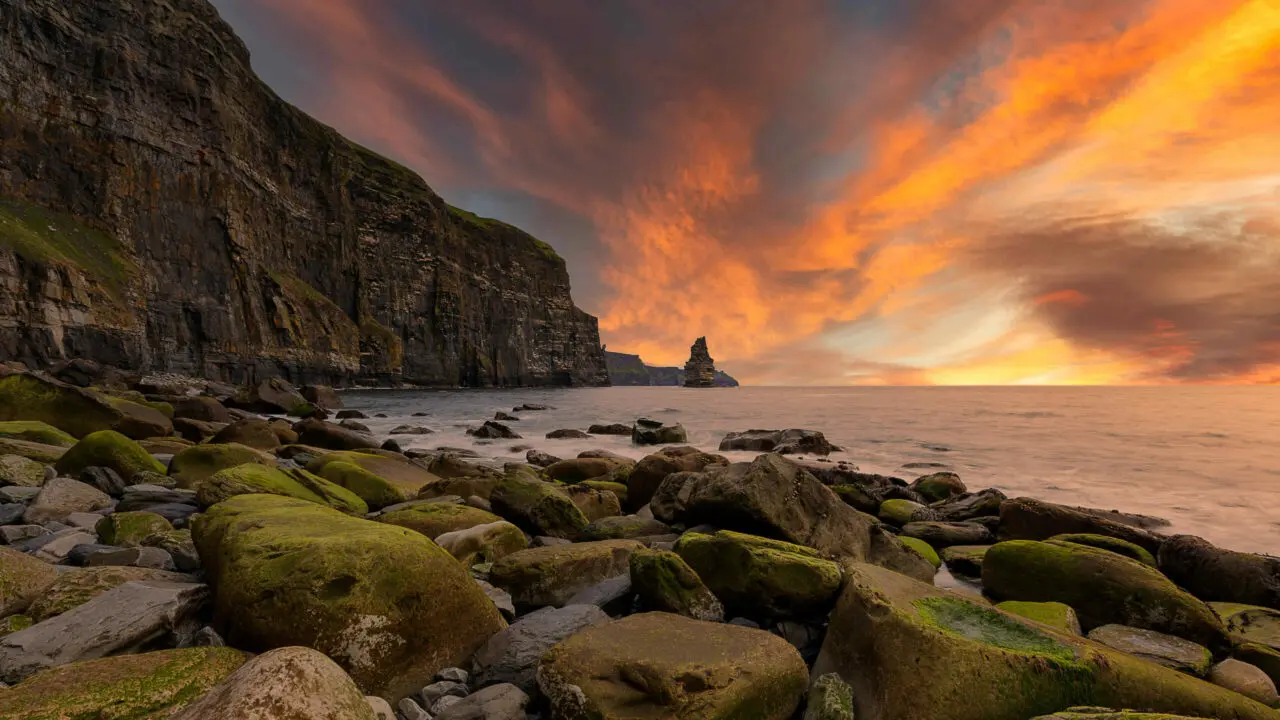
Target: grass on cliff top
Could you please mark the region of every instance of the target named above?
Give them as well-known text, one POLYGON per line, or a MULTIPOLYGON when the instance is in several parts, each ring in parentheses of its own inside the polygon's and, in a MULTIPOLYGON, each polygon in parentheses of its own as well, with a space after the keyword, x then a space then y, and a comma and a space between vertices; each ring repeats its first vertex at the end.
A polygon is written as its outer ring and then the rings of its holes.
POLYGON ((523 234, 530 238, 540 253, 550 261, 563 264, 563 260, 550 245, 506 223, 495 219, 485 218, 463 209, 447 204, 450 214, 460 221, 466 223, 486 229, 495 228, 506 228, 514 230, 523 234))
POLYGON ((117 239, 106 233, 91 227, 67 214, 56 212, 32 203, 12 198, 0 198, 0 247, 11 251, 32 263, 63 266, 78 269, 100 282, 114 294, 120 294, 136 267, 132 260, 128 258, 117 239))

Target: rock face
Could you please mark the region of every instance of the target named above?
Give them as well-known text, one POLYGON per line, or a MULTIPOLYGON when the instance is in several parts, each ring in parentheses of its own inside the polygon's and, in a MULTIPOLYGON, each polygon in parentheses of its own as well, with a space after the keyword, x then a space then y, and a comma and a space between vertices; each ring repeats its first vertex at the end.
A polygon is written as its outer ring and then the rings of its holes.
POLYGON ((278 98, 252 72, 247 50, 207 0, 111 0, 89 3, 38 0, 7 5, 0 39, 0 169, 0 227, 15 228, 0 244, 0 355, 39 367, 72 356, 132 369, 174 371, 241 382, 282 375, 298 383, 405 380, 428 385, 600 385, 609 383, 595 318, 573 306, 565 263, 549 246, 510 226, 450 207, 410 170, 355 145, 278 98))
POLYGON ((685 363, 684 387, 704 388, 715 387, 715 371, 714 362, 709 353, 705 337, 700 337, 692 344, 690 359, 685 363))
MULTIPOLYGON (((685 379, 684 367, 667 367, 649 366, 637 355, 606 351, 605 357, 611 384, 615 386, 682 386, 685 379)), ((738 387, 740 383, 727 373, 721 370, 716 370, 714 376, 715 387, 738 387)))

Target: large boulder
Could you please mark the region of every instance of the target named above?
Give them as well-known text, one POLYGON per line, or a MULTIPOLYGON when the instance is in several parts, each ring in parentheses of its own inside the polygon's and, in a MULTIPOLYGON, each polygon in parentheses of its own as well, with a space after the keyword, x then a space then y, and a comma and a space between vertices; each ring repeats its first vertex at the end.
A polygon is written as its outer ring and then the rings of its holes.
POLYGON ((949 500, 964 495, 969 491, 958 475, 954 472, 944 471, 921 476, 912 482, 909 489, 918 493, 931 503, 949 500))
POLYGON ((242 665, 249 656, 244 652, 226 647, 193 647, 103 658, 74 663, 44 671, 11 688, 0 691, 0 717, 31 720, 156 718, 167 717, 201 696, 242 665))
POLYGON ((209 442, 213 444, 220 444, 233 443, 261 450, 272 450, 281 446, 281 442, 276 432, 266 420, 259 418, 245 418, 236 421, 218 431, 209 442))
POLYGON ((382 444, 371 435, 343 427, 339 425, 312 418, 301 421, 292 427, 298 436, 296 442, 314 447, 333 450, 353 450, 376 449, 382 444))
POLYGON ((1274 707, 1280 700, 1275 683, 1260 668, 1233 658, 1221 661, 1211 668, 1208 679, 1214 684, 1234 691, 1268 706, 1274 707))
POLYGON ((17 682, 39 671, 70 663, 138 649, 157 649, 156 645, 165 646, 176 630, 193 621, 207 600, 209 590, 202 584, 156 581, 130 581, 110 590, 66 612, 0 639, 0 680, 10 683, 17 682))
POLYGON ((234 398, 229 399, 228 404, 234 407, 257 412, 276 413, 305 417, 315 412, 315 408, 300 392, 284 379, 276 377, 264 380, 254 385, 244 387, 234 398))
POLYGON ((230 423, 232 419, 230 413, 216 398, 205 396, 195 396, 178 399, 173 405, 175 418, 184 418, 209 423, 230 423))
POLYGON ((797 651, 784 640, 766 632, 728 624, 709 623, 666 613, 641 613, 608 624, 590 627, 564 640, 544 656, 537 670, 538 684, 556 720, 587 720, 597 718, 697 718, 701 720, 785 720, 791 717, 803 697, 808 683, 807 667, 797 651))
POLYGON ((352 518, 317 504, 284 497, 244 495, 225 500, 193 520, 192 534, 215 592, 215 618, 231 645, 257 651, 292 645, 310 646, 337 661, 365 692, 394 702, 428 683, 439 669, 459 665, 504 624, 497 609, 455 559, 421 534, 395 526, 352 518))
POLYGON ((337 410, 342 408, 344 404, 339 394, 332 387, 323 385, 307 385, 301 388, 301 394, 309 403, 326 410, 337 410))
POLYGON ((574 505, 581 511, 589 523, 598 521, 602 519, 620 515, 622 511, 620 498, 611 491, 585 483, 566 486, 563 491, 574 505))
POLYGON ((841 569, 837 563, 821 558, 817 552, 804 546, 723 530, 710 535, 693 532, 685 533, 676 544, 674 550, 723 603, 728 614, 764 619, 783 618, 822 618, 834 602, 842 581, 841 569))
POLYGON ((581 538, 585 540, 628 539, 637 539, 654 536, 668 535, 675 532, 671 527, 655 519, 642 517, 634 515, 605 517, 592 522, 582 531, 581 538))
POLYGON ((491 513, 465 505, 446 502, 425 502, 419 501, 402 509, 395 509, 380 515, 376 519, 381 522, 411 529, 433 539, 446 533, 492 523, 501 522, 501 518, 491 513))
POLYGON ((993 543, 996 537, 990 530, 981 524, 969 522, 910 522, 903 526, 902 534, 907 537, 922 540, 934 548, 944 548, 957 545, 980 545, 993 543))
POLYGON ((1105 625, 1088 632, 1089 639, 1119 651, 1133 655, 1172 669, 1198 677, 1206 677, 1213 663, 1213 656, 1207 648, 1187 640, 1153 631, 1119 625, 1105 625))
POLYGON ((1158 560, 1160 570, 1176 583, 1203 600, 1239 603, 1280 609, 1280 558, 1233 551, 1217 547, 1198 537, 1182 535, 1168 538, 1159 549, 1158 560))
POLYGON ((47 423, 39 421, 9 421, 0 423, 0 439, 18 440, 46 445, 71 448, 76 442, 76 437, 47 423))
POLYGON ((728 460, 722 456, 701 452, 696 448, 685 446, 665 448, 640 460, 632 470, 626 482, 628 488, 625 509, 633 512, 647 505, 667 476, 679 472, 695 472, 702 471, 713 465, 728 465, 728 460))
POLYGON ((59 573, 53 566, 18 551, 5 547, 0 547, 0 617, 24 612, 32 602, 43 596, 47 590, 59 578, 59 573))
POLYGON ((687 432, 681 424, 667 425, 661 422, 642 418, 637 421, 632 430, 632 442, 637 445, 679 444, 688 442, 687 432))
POLYGON ((721 441, 718 448, 720 452, 733 451, 745 451, 761 453, 829 455, 835 448, 825 438, 821 432, 801 429, 788 429, 786 430, 749 430, 741 432, 730 432, 721 441))
POLYGON ((716 596, 702 581, 694 570, 674 551, 636 550, 630 557, 630 578, 642 610, 673 613, 699 620, 722 622, 724 618, 724 607, 716 596))
POLYGON ((528 540, 524 533, 511 523, 499 521, 474 526, 441 534, 432 539, 465 566, 469 567, 477 563, 494 562, 513 553, 528 548, 528 540))
POLYGON ((946 718, 950 720, 1022 720, 1074 706, 1120 707, 1240 720, 1274 719, 1274 711, 1246 698, 1182 674, 1075 637, 1060 634, 983 604, 872 565, 849 565, 847 582, 830 620, 822 650, 813 667, 814 676, 835 672, 851 685, 857 720, 917 720, 921 718, 946 718))
POLYGON ((342 487, 302 470, 294 469, 289 470, 273 468, 255 464, 245 464, 220 471, 201 484, 197 490, 197 499, 202 507, 209 507, 238 495, 272 494, 293 498, 331 507, 352 515, 365 515, 369 510, 364 500, 342 487))
POLYGON ((510 593, 518 608, 536 608, 546 606, 564 606, 576 593, 600 582, 629 572, 629 560, 632 553, 643 547, 640 543, 628 540, 607 540, 530 548, 507 555, 493 564, 489 579, 492 584, 510 593))
POLYGON ((138 473, 147 472, 166 473, 166 467, 140 447, 136 442, 115 431, 107 430, 88 434, 65 453, 55 464, 55 469, 62 475, 77 476, 87 467, 106 467, 118 473, 124 480, 129 481, 138 473))
POLYGON ((974 493, 967 493, 953 497, 943 502, 935 504, 931 507, 938 519, 942 521, 957 522, 971 520, 976 518, 998 516, 1000 512, 1000 507, 1007 498, 999 489, 990 488, 974 493))
POLYGON ((636 462, 628 459, 604 458, 574 458, 556 462, 544 469, 546 476, 554 480, 569 483, 575 483, 598 478, 625 483, 636 462))
POLYGON ((172 422, 157 410, 118 398, 113 398, 26 372, 0 377, 0 421, 37 421, 46 423, 77 437, 81 437, 103 430, 115 430, 131 438, 137 439, 170 435, 172 431, 172 422))
POLYGON ((552 484, 538 480, 529 473, 514 470, 506 473, 494 486, 489 497, 493 512, 534 536, 547 536, 573 540, 589 523, 588 519, 568 495, 552 484))
POLYGON ((326 478, 351 490, 366 500, 372 508, 378 508, 412 499, 425 487, 439 479, 436 475, 410 459, 394 453, 341 451, 326 454, 313 459, 307 466, 308 471, 326 478))
POLYGON ((38 623, 71 610, 110 590, 128 582, 139 581, 190 582, 190 576, 158 569, 121 566, 104 566, 79 568, 60 574, 31 604, 25 613, 38 623))
POLYGON ((277 462, 274 457, 263 451, 237 443, 195 445, 184 449, 174 455, 169 464, 168 473, 173 479, 177 487, 185 489, 195 489, 219 471, 245 464, 252 463, 276 468, 277 462))
POLYGON ((1065 534, 1054 536, 1049 540, 1080 544, 1114 552, 1131 558, 1152 567, 1157 567, 1156 559, 1145 549, 1133 543, 1116 538, 1101 535, 1083 534, 1065 534))
POLYGON ((269 651, 248 661, 217 686, 174 716, 174 720, 209 720, 213 718, 267 720, 376 720, 372 709, 352 679, 335 663, 323 654, 306 647, 286 647, 269 651))
POLYGON ((1063 542, 1010 541, 997 544, 985 553, 982 570, 983 587, 996 600, 1050 601, 1061 602, 1075 608, 1085 632, 1102 625, 1120 624, 1182 637, 1219 652, 1229 646, 1225 627, 1215 612, 1204 603, 1179 588, 1153 568, 1118 554, 1086 546, 1063 542))
POLYGON ((0 437, 0 454, 19 456, 46 464, 52 465, 66 452, 67 448, 56 445, 50 445, 22 440, 4 438, 0 437))
POLYGON ((524 616, 507 628, 492 636, 475 655, 472 661, 473 681, 476 686, 487 686, 502 683, 514 684, 525 692, 533 692, 536 688, 535 672, 539 659, 555 645, 585 628, 610 622, 609 616, 595 605, 570 605, 563 608, 544 608, 524 616))
POLYGON ((932 547, 922 541, 894 535, 881 526, 872 528, 870 549, 866 561, 872 564, 895 571, 924 582, 932 584, 938 568, 935 563, 936 553, 932 547))
POLYGON ((477 428, 471 428, 466 431, 467 434, 481 439, 520 439, 522 436, 513 430, 507 425, 494 421, 485 421, 482 425, 477 428))
POLYGON ((737 463, 688 478, 683 485, 684 501, 678 520, 687 526, 707 523, 724 528, 768 535, 789 542, 813 548, 825 556, 862 560, 866 558, 870 542, 870 530, 877 521, 847 505, 819 481, 794 462, 775 454, 761 455, 750 463, 737 463))
POLYGON ((1256 643, 1268 646, 1280 651, 1280 610, 1243 604, 1214 602, 1209 604, 1226 624, 1228 632, 1236 643, 1256 643))
POLYGON ((1054 504, 1030 498, 1016 498, 1002 503, 1000 509, 999 540, 1045 540, 1057 535, 1068 534, 1085 534, 1100 535, 1122 539, 1140 546, 1153 554, 1159 552, 1161 537, 1151 532, 1083 509, 1054 504))
POLYGON ((110 496, 87 484, 65 477, 56 477, 43 485, 25 512, 23 518, 26 523, 39 524, 51 521, 63 522, 73 513, 90 513, 110 507, 112 503, 110 496))

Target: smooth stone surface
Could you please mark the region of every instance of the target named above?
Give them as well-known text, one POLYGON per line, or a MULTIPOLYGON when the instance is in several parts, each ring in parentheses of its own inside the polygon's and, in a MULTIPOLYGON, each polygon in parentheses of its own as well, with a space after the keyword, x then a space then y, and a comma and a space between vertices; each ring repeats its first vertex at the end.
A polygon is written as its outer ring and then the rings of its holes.
POLYGON ((1089 639, 1117 650, 1131 654, 1172 669, 1198 677, 1206 677, 1212 664, 1212 654, 1205 647, 1180 638, 1152 631, 1118 625, 1106 625, 1096 628, 1087 634, 1089 639))
POLYGON ((107 550, 101 550, 88 555, 85 562, 86 566, 126 566, 166 570, 176 570, 176 565, 169 553, 156 547, 133 547, 131 548, 115 548, 107 550))
POLYGON ((202 697, 174 716, 173 720, 300 720, 375 720, 375 712, 351 679, 338 665, 321 653, 305 647, 286 647, 269 651, 251 659, 202 697))
POLYGON ((498 684, 481 689, 442 708, 437 705, 437 714, 433 720, 526 720, 525 708, 529 705, 530 698, 524 691, 512 684, 498 684))
POLYGON ((49 521, 63 521, 71 514, 77 512, 90 512, 111 507, 112 501, 110 497, 98 489, 70 478, 61 477, 51 480, 42 487, 24 514, 24 519, 27 523, 38 524, 49 521))
POLYGON ((611 622, 609 616, 594 605, 569 605, 562 608, 546 608, 531 613, 489 639, 473 657, 473 676, 475 685, 481 687, 503 683, 510 683, 529 693, 536 689, 535 671, 538 660, 549 650, 560 642, 587 627, 611 622))

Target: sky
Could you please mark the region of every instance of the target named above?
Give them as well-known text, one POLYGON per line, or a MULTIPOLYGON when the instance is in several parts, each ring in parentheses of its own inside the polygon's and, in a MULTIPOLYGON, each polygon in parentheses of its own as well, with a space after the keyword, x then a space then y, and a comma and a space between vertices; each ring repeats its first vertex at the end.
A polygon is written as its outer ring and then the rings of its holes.
POLYGON ((567 260, 577 304, 597 316, 607 349, 640 354, 649 364, 682 364, 695 337, 706 336, 717 365, 745 383, 779 385, 1280 383, 1280 0, 361 0, 212 0, 251 49, 255 69, 281 96, 362 144, 411 166, 450 203, 517 225, 554 246, 567 260))

